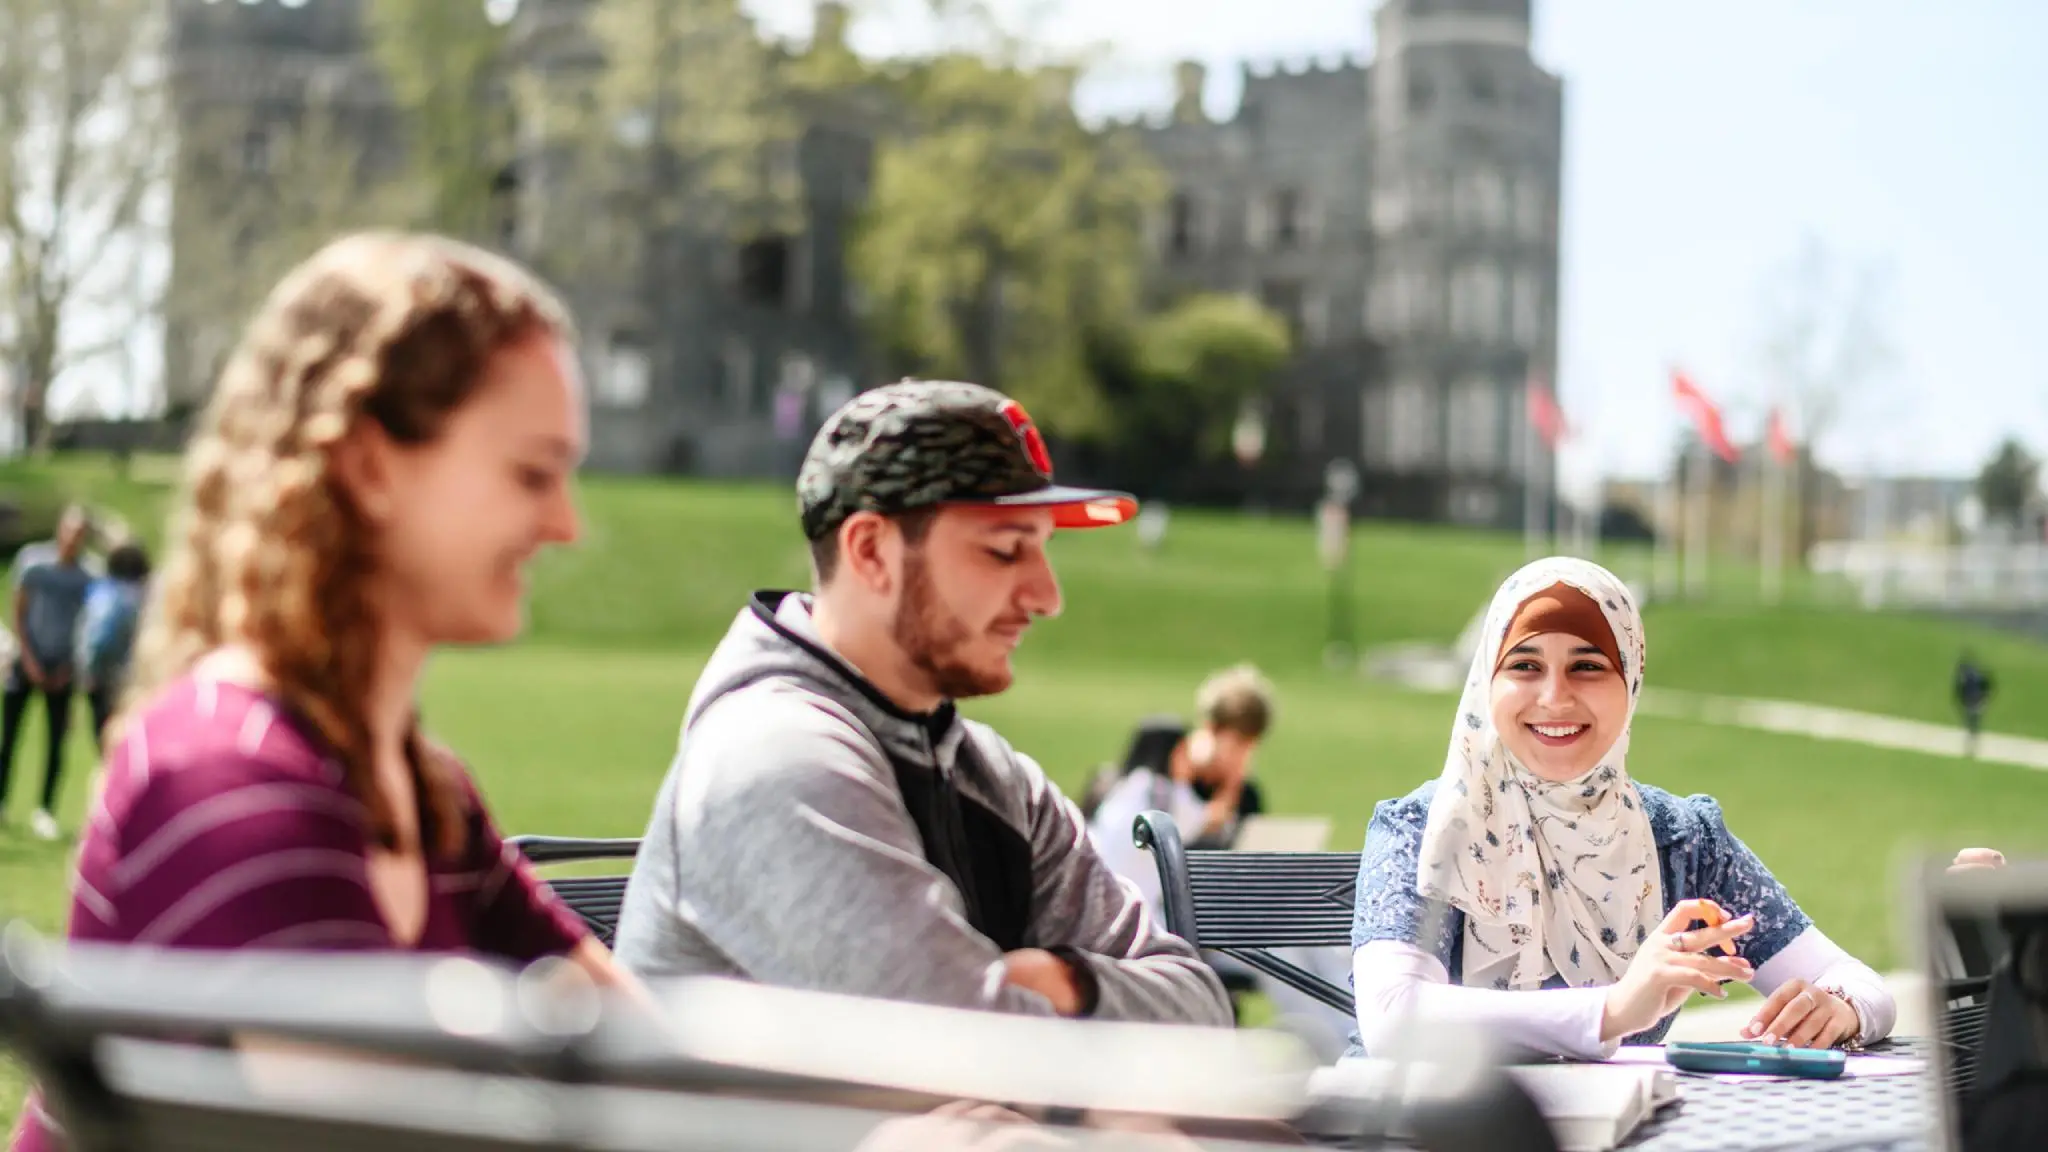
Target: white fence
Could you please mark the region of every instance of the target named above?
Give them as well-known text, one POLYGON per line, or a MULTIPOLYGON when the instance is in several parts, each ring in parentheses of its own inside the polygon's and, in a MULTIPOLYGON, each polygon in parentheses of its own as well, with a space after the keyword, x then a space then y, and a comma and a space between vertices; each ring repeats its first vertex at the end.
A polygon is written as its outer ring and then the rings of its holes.
POLYGON ((1836 541, 1816 544, 1811 558, 1814 573, 1844 577, 1858 587, 1863 605, 1873 608, 1889 606, 1955 609, 2018 609, 2048 607, 2048 544, 1993 541, 1945 548, 1906 544, 1836 541))

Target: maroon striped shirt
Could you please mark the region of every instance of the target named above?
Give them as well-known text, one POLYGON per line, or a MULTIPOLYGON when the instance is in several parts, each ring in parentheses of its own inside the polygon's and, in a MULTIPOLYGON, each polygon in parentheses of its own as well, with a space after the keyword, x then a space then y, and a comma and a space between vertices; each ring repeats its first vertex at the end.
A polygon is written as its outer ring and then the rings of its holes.
MULTIPOLYGON (((371 893, 367 864, 371 843, 366 809, 344 789, 341 768, 316 734, 272 698, 245 686, 188 676, 168 687, 128 727, 106 756, 104 782, 80 843, 68 934, 70 939, 200 949, 271 948, 329 951, 399 949, 371 893)), ((417 951, 478 953, 523 962, 572 951, 589 933, 582 921, 546 888, 515 847, 505 844, 467 778, 471 796, 467 849, 455 860, 428 859, 429 899, 417 951)), ((37 1096, 31 1095, 14 1152, 45 1152, 56 1147, 37 1096)))

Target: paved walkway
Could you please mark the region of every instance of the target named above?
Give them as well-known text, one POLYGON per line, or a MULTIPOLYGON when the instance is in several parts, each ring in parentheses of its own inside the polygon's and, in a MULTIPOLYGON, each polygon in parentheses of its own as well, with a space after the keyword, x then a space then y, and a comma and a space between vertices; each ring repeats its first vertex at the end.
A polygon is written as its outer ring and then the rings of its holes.
MULTIPOLYGON (((1646 714, 1952 757, 1962 756, 1966 738, 1961 728, 1797 702, 1741 698, 1654 688, 1646 690, 1639 709, 1646 714)), ((1460 688, 1468 667, 1443 647, 1412 644, 1369 654, 1365 662, 1368 673, 1423 692, 1455 692, 1460 688)), ((1980 761, 2048 771, 2048 740, 1989 733, 1981 736, 1975 758, 1980 761)))

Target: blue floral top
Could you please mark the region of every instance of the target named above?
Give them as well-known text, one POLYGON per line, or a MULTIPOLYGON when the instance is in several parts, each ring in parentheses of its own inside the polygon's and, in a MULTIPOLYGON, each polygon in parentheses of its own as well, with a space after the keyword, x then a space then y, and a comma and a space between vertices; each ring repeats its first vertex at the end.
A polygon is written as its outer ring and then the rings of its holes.
MULTIPOLYGON (((1652 829, 1659 860, 1666 912, 1682 899, 1711 899, 1734 915, 1755 914, 1756 926, 1736 943, 1736 952, 1759 968, 1809 928, 1812 922, 1757 856, 1727 829, 1719 804, 1705 794, 1680 797, 1640 782, 1636 783, 1652 829)), ((1372 941, 1389 940, 1412 944, 1436 955, 1454 980, 1461 982, 1464 913, 1442 908, 1435 940, 1421 940, 1431 908, 1416 889, 1420 844, 1437 781, 1432 780, 1401 799, 1383 801, 1376 807, 1361 856, 1352 939, 1353 950, 1372 941)), ((1658 1044, 1675 1018, 1675 1012, 1649 1030, 1626 1038, 1625 1044, 1658 1044)), ((1563 986, 1562 978, 1554 975, 1546 987, 1563 986)))

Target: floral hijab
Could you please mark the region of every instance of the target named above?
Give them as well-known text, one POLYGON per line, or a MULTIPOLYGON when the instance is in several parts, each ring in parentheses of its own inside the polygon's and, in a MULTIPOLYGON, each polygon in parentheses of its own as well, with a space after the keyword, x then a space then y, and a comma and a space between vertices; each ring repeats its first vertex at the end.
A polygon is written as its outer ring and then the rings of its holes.
POLYGON ((1531 563, 1507 579, 1492 599, 1457 712, 1443 774, 1423 832, 1416 887, 1424 897, 1442 901, 1465 914, 1462 984, 1505 989, 1538 989, 1556 972, 1572 987, 1613 984, 1663 915, 1662 881, 1650 823, 1626 767, 1629 732, 1643 682, 1645 648, 1641 617, 1626 586, 1606 569, 1582 559, 1555 557, 1531 563), (1612 633, 1629 695, 1628 715, 1618 739, 1588 774, 1564 784, 1546 781, 1523 768, 1504 748, 1491 718, 1491 685, 1501 646, 1523 604, 1558 583, 1582 592, 1598 605, 1612 633))

